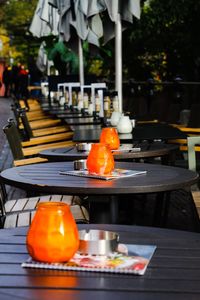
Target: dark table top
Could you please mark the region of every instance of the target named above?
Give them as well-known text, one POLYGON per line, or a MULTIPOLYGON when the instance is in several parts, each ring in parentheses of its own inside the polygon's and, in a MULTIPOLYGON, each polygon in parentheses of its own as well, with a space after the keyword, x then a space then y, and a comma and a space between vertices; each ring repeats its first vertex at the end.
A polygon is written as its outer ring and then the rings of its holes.
POLYGON ((75 116, 80 115, 80 112, 77 110, 71 111, 73 110, 62 108, 64 109, 58 108, 57 109, 53 109, 49 111, 50 114, 59 116, 63 114, 68 115, 68 114, 71 115, 75 116))
MULTIPOLYGON (((98 142, 100 138, 101 130, 102 130, 101 128, 93 129, 84 129, 78 128, 77 130, 75 129, 73 137, 73 141, 76 142, 98 142)), ((123 142, 124 139, 124 143, 128 142, 132 142, 132 133, 130 134, 119 134, 119 137, 122 144, 123 142)))
POLYGON ((84 125, 101 124, 101 120, 100 119, 96 119, 93 117, 88 117, 84 118, 80 117, 81 118, 77 117, 73 117, 71 118, 64 118, 64 121, 69 125, 84 125))
POLYGON ((49 111, 50 114, 55 115, 59 118, 63 119, 66 118, 86 118, 90 115, 87 112, 83 113, 81 111, 77 110, 73 110, 62 108, 64 109, 60 109, 54 110, 49 111))
MULTIPOLYGON (((173 145, 161 143, 157 142, 158 143, 139 143, 135 145, 136 149, 136 151, 130 151, 114 152, 114 156, 115 160, 122 160, 135 159, 148 158, 166 156, 170 154, 172 152, 178 149, 178 145, 173 145), (137 151, 138 148, 142 149, 140 150, 142 151, 137 151)), ((86 159, 88 155, 87 151, 78 152, 75 146, 73 147, 69 147, 50 149, 44 150, 39 153, 39 156, 46 158, 51 161, 71 161, 79 159, 86 159)), ((130 144, 130 147, 132 147, 132 144, 130 144)))
POLYGON ((74 119, 81 118, 79 119, 84 118, 82 119, 87 118, 90 116, 88 115, 84 115, 80 113, 75 113, 77 114, 73 113, 64 113, 60 114, 57 114, 57 117, 61 119, 74 119))
POLYGON ((98 229, 115 231, 119 233, 120 237, 120 242, 140 244, 149 244, 156 245, 157 248, 145 273, 143 276, 107 273, 66 271, 21 268, 21 265, 28 257, 25 243, 27 228, 5 229, 0 229, 0 297, 2 300, 25 299, 33 300, 44 299, 53 299, 57 300, 66 299, 86 300, 90 299, 119 300, 123 299, 130 300, 134 299, 147 300, 189 300, 200 299, 200 234, 191 232, 171 230, 147 227, 130 226, 108 225, 79 225, 79 229, 98 229))
POLYGON ((18 187, 26 190, 30 190, 51 193, 70 194, 79 195, 83 194, 90 195, 113 195, 122 194, 145 193, 169 191, 187 187, 195 183, 198 179, 198 173, 185 169, 157 164, 125 162, 116 162, 114 167, 119 168, 137 170, 144 170, 148 172, 146 174, 112 180, 107 181, 98 179, 64 175, 58 174, 61 171, 73 170, 73 162, 55 162, 53 163, 49 163, 35 164, 11 168, 1 172, 0 178, 4 183, 18 187))
MULTIPOLYGON (((186 139, 188 135, 177 128, 176 128, 167 124, 147 124, 143 125, 137 125, 130 134, 119 134, 120 141, 125 143, 127 142, 129 143, 135 141, 147 140, 150 141, 155 140, 159 140, 166 141, 172 139, 186 139)), ((73 138, 73 141, 78 142, 95 142, 99 141, 100 136, 101 132, 101 129, 93 130, 87 129, 79 130, 81 129, 77 130, 75 130, 73 138)))
MULTIPOLYGON (((132 194, 129 201, 134 202, 133 194, 159 193, 161 196, 165 192, 181 189, 188 188, 198 180, 198 173, 186 169, 166 166, 160 164, 121 162, 116 162, 114 167, 126 169, 147 171, 146 174, 112 180, 104 180, 66 175, 61 175, 59 171, 73 170, 73 162, 57 162, 51 163, 35 164, 12 168, 5 170, 1 173, 0 180, 6 184, 14 186, 30 192, 38 193, 59 194, 87 196, 85 201, 89 202, 90 223, 105 223, 114 224, 119 223, 119 202, 123 204, 125 196, 121 195, 128 195, 132 194)), ((166 212, 163 197, 159 197, 159 204, 155 210, 155 224, 159 224, 162 220, 162 211, 166 212)))

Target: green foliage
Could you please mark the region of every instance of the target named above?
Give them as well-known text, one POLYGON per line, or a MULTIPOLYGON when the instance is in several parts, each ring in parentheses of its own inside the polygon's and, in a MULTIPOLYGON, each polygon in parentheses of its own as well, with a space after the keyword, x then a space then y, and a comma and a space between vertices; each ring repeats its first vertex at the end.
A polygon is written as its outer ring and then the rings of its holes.
POLYGON ((200 1, 192 0, 170 0, 166 1, 162 0, 150 0, 147 5, 143 8, 141 19, 135 23, 133 27, 126 31, 124 40, 130 42, 130 47, 124 47, 124 57, 130 57, 129 66, 129 76, 133 76, 137 77, 143 74, 143 77, 153 76, 152 75, 156 68, 163 79, 173 77, 178 73, 187 80, 199 80, 198 70, 200 65, 200 37, 199 33, 200 23, 200 1), (164 61, 160 60, 162 56, 164 52, 164 61))
POLYGON ((38 0, 19 0, 21 1, 15 0, 8 0, 10 1, 5 1, 0 10, 1 11, 0 16, 0 22, 4 27, 9 37, 10 41, 10 45, 15 47, 19 54, 18 58, 21 62, 25 63, 28 61, 28 57, 34 55, 38 52, 38 49, 40 42, 38 41, 29 34, 28 35, 28 31, 38 0))
POLYGON ((79 63, 78 60, 78 56, 72 51, 62 42, 60 42, 54 41, 54 43, 50 45, 48 43, 48 46, 46 48, 48 55, 48 59, 54 61, 59 56, 62 62, 65 63, 70 63, 71 73, 77 73, 78 71, 78 67, 79 63))
MULTIPOLYGON (((126 24, 129 28, 123 32, 123 59, 124 79, 134 78, 140 80, 146 79, 150 77, 170 80, 178 74, 186 80, 200 80, 200 1, 196 0, 140 0, 143 5, 141 19, 134 18, 133 24, 126 24)), ((10 41, 10 45, 15 48, 16 60, 18 55, 21 62, 25 63, 32 56, 36 57, 42 39, 37 39, 28 33, 28 29, 30 25, 38 0, 9 0, 5 1, 1 1, 0 12, 0 23, 8 35, 10 41)), ((90 50, 93 48, 84 42, 85 72, 106 76, 110 79, 114 79, 114 67, 115 63, 114 54, 114 39, 107 44, 94 52, 90 50)), ((47 51, 50 59, 54 60, 58 68, 62 65, 63 71, 65 66, 70 64, 70 72, 77 72, 78 64, 78 59, 77 54, 73 53, 64 43, 58 43, 57 37, 49 36, 44 39, 47 45, 47 51)))
POLYGON ((19 0, 21 1, 15 0, 8 0, 3 7, 3 11, 4 17, 7 16, 4 20, 4 25, 8 32, 12 34, 19 34, 24 33, 24 30, 28 30, 29 25, 32 19, 34 11, 35 11, 36 5, 38 1, 36 0, 28 0, 30 1, 24 0, 19 0))

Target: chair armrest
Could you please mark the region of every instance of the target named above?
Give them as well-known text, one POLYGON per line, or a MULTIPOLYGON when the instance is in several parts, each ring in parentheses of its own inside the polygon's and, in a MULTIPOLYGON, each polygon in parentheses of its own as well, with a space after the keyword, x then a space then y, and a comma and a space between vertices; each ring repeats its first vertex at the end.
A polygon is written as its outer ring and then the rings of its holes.
POLYGON ((65 140, 65 141, 71 138, 72 138, 72 132, 63 132, 65 133, 54 134, 46 136, 38 137, 31 138, 29 141, 26 141, 22 142, 22 147, 27 147, 36 145, 40 144, 44 144, 54 142, 65 140))
POLYGON ((60 148, 64 147, 73 146, 74 144, 74 142, 70 141, 61 141, 63 142, 52 143, 40 145, 31 147, 23 148, 23 154, 25 157, 29 156, 36 155, 40 152, 47 149, 54 148, 60 148))
POLYGON ((70 127, 67 125, 60 125, 62 126, 57 126, 49 127, 41 129, 37 129, 33 130, 33 136, 36 137, 48 135, 53 134, 58 134, 58 133, 70 131, 70 127))
POLYGON ((47 162, 48 160, 44 158, 36 157, 32 157, 34 158, 29 158, 17 160, 14 160, 13 164, 17 167, 17 166, 21 166, 30 164, 39 163, 47 162))

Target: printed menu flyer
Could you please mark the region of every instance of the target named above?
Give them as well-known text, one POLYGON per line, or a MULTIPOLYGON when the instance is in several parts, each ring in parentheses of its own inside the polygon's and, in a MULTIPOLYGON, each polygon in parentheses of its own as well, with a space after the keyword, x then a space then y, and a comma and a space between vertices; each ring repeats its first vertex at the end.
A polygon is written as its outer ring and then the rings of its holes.
POLYGON ((110 254, 106 256, 83 254, 77 252, 71 260, 65 263, 48 263, 38 262, 31 259, 33 258, 29 258, 26 262, 22 263, 22 267, 34 268, 47 269, 64 270, 85 271, 102 272, 132 274, 143 275, 157 247, 153 245, 145 245, 123 244, 118 244, 118 251, 110 254))
POLYGON ((103 175, 91 174, 86 170, 80 170, 64 171, 60 171, 60 174, 65 175, 77 176, 82 177, 96 178, 97 179, 110 180, 115 179, 128 177, 133 176, 146 174, 148 172, 146 171, 135 170, 119 169, 115 169, 111 174, 107 175, 103 175))

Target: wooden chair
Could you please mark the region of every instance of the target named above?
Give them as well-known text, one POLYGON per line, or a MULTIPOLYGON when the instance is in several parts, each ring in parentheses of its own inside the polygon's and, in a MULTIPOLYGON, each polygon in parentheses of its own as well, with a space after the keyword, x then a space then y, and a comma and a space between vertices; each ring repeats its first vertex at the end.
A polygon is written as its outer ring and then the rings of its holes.
POLYGON ((193 136, 200 135, 200 117, 199 119, 200 104, 193 104, 191 107, 188 122, 186 127, 184 124, 172 124, 173 126, 178 128, 183 132, 184 132, 189 136, 193 136))
MULTIPOLYGON (((200 105, 198 104, 193 104, 191 107, 191 108, 187 113, 189 112, 188 117, 187 126, 184 124, 171 124, 172 126, 177 128, 181 131, 187 135, 187 137, 193 137, 198 138, 197 136, 199 135, 200 137, 200 122, 199 113, 200 105)), ((188 151, 188 142, 187 138, 181 139, 183 138, 175 140, 171 140, 168 142, 173 143, 175 143, 179 145, 181 151, 186 152, 188 151)), ((196 146, 198 147, 195 147, 195 152, 200 151, 200 147, 196 146)))
POLYGON ((5 185, 1 185, 0 188, 0 228, 10 228, 22 226, 28 226, 30 225, 36 210, 37 204, 43 202, 51 201, 62 202, 67 203, 70 207, 72 213, 76 222, 79 223, 88 223, 89 219, 88 213, 85 207, 80 205, 78 197, 74 196, 62 195, 49 195, 27 198, 11 200, 7 200, 5 189, 5 185))
POLYGON ((16 119, 18 123, 19 128, 22 126, 22 125, 19 119, 19 123, 18 121, 19 117, 19 112, 22 110, 26 111, 28 114, 28 116, 31 128, 34 129, 39 129, 48 127, 52 126, 61 125, 62 123, 62 121, 46 114, 44 114, 41 108, 39 103, 37 103, 37 109, 33 109, 29 103, 32 101, 29 99, 19 101, 16 97, 13 96, 13 104, 11 105, 11 109, 12 109, 16 119), (25 101, 25 105, 20 104, 22 103, 20 102, 25 101))
MULTIPOLYGON (((200 136, 192 136, 194 137, 189 137, 187 138, 188 156, 188 168, 193 171, 196 171, 197 167, 196 160, 196 152, 199 151, 200 151, 200 136), (196 146, 197 145, 199 146, 196 146)), ((199 217, 200 217, 200 191, 198 185, 194 185, 192 188, 192 194, 194 202, 196 206, 199 217)))
MULTIPOLYGON (((169 143, 178 144, 181 151, 186 152, 188 151, 188 137, 200 137, 200 128, 196 128, 184 127, 178 126, 178 129, 187 135, 187 138, 181 139, 183 138, 171 140, 168 141, 169 143)), ((195 149, 196 152, 200 152, 200 146, 196 146, 195 149)), ((175 126, 174 124, 173 126, 175 126)))
POLYGON ((32 111, 32 112, 34 111, 35 113, 40 112, 42 111, 40 103, 35 99, 27 99, 29 98, 18 99, 18 98, 13 92, 11 95, 13 101, 13 105, 17 107, 18 108, 24 108, 28 111, 32 111))
POLYGON ((21 110, 19 113, 19 116, 18 116, 23 125, 24 130, 26 138, 30 140, 31 140, 31 138, 39 137, 43 136, 44 142, 46 138, 48 142, 49 139, 50 138, 45 136, 51 135, 52 142, 55 138, 55 140, 62 140, 66 133, 66 137, 69 134, 70 128, 68 125, 62 126, 57 126, 55 131, 54 127, 50 127, 42 129, 33 130, 31 127, 29 120, 28 122, 27 114, 25 110, 21 110), (61 127, 60 131, 59 128, 59 127, 61 127))
MULTIPOLYGON (((26 115, 26 112, 22 109, 19 113, 19 117, 21 120, 23 124, 23 139, 29 141, 25 141, 23 145, 24 147, 35 145, 42 144, 65 141, 71 139, 73 135, 72 131, 70 131, 70 127, 66 125, 61 131, 62 132, 56 132, 56 130, 51 128, 46 128, 46 130, 40 130, 40 136, 38 132, 38 137, 34 137, 34 132, 31 127, 26 115)), ((21 133, 21 131, 19 128, 19 132, 21 133)))
MULTIPOLYGON (((29 139, 33 137, 45 136, 47 135, 58 134, 62 133, 69 132, 70 128, 68 125, 58 124, 58 126, 50 126, 45 128, 33 129, 31 126, 31 121, 30 123, 27 117, 27 113, 29 113, 25 110, 27 109, 17 108, 14 109, 12 108, 19 131, 23 134, 23 138, 25 139, 29 139)), ((60 136, 57 136, 57 140, 59 137, 60 136)))
POLYGON ((36 129, 40 129, 47 128, 53 126, 57 126, 62 124, 62 121, 59 119, 47 118, 49 119, 41 119, 30 121, 30 125, 33 130, 36 129))
POLYGON ((44 113, 42 110, 36 111, 28 111, 26 107, 20 108, 22 107, 17 107, 16 105, 12 104, 11 105, 11 109, 13 112, 16 118, 17 118, 19 113, 21 110, 26 111, 26 114, 29 121, 39 120, 44 119, 49 119, 50 117, 49 115, 44 113))
MULTIPOLYGON (((70 140, 44 144, 29 146, 29 141, 25 142, 22 142, 17 127, 15 123, 12 119, 10 119, 7 125, 3 127, 3 130, 6 135, 13 157, 14 161, 14 165, 16 166, 34 163, 43 162, 47 161, 47 160, 36 156, 41 151, 50 148, 68 147, 69 146, 75 144, 70 140)), ((72 138, 72 133, 69 133, 68 138, 72 138)))

